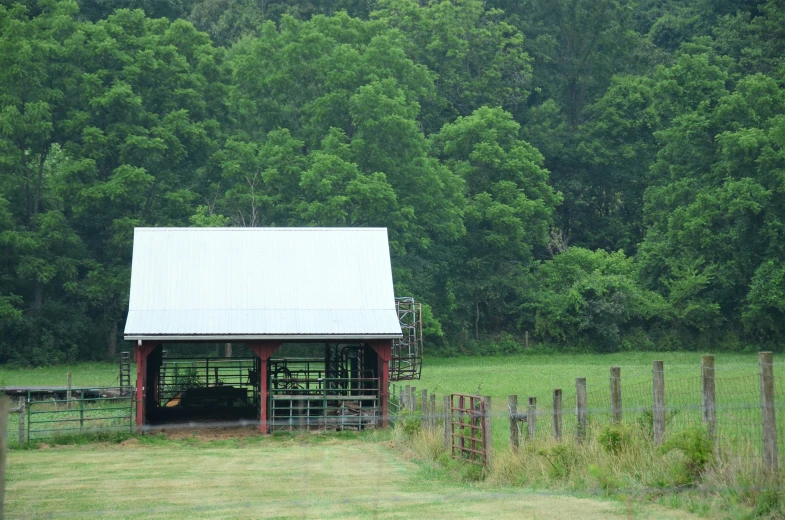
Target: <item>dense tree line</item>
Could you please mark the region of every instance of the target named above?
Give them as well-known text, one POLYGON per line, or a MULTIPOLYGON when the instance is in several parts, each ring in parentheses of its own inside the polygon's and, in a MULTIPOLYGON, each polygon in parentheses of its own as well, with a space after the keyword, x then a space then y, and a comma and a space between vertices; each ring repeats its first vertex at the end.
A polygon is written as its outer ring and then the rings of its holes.
POLYGON ((383 226, 389 228, 397 294, 415 296, 425 303, 428 343, 450 349, 509 344, 528 330, 540 343, 587 350, 781 347, 785 320, 785 0, 454 0, 450 1, 378 0, 0 0, 0 363, 35 364, 113 356, 118 349, 127 303, 134 226, 383 226))

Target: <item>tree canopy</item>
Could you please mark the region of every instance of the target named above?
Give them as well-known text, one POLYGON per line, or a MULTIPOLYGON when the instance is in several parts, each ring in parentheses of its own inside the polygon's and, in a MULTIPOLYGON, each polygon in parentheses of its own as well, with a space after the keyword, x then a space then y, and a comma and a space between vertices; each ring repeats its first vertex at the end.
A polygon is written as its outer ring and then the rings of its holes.
POLYGON ((37 364, 112 357, 117 351, 127 308, 133 229, 138 226, 382 226, 389 229, 396 291, 425 303, 427 343, 447 350, 526 332, 556 347, 603 351, 640 348, 740 348, 753 343, 780 350, 785 322, 785 1, 627 0, 280 1, 220 0, 0 0, 0 363, 37 364))

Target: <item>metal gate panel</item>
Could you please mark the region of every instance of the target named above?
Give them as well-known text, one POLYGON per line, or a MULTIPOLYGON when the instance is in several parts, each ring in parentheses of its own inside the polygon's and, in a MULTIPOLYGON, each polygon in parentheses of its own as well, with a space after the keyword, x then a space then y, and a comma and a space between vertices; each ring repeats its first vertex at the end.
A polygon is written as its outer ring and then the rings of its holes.
POLYGON ((395 300, 396 308, 402 332, 402 338, 393 340, 390 364, 390 381, 419 380, 421 375, 423 351, 422 324, 422 305, 410 297, 400 297, 395 300))
POLYGON ((485 422, 490 419, 486 413, 484 400, 481 396, 465 394, 450 394, 451 452, 453 458, 487 465, 487 444, 491 440, 485 438, 485 422))

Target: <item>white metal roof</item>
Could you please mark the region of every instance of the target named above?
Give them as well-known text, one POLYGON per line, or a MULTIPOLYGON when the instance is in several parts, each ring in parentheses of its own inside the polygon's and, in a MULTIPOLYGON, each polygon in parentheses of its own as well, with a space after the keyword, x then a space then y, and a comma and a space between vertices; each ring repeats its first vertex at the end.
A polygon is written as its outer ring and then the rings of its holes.
POLYGON ((402 337, 395 306, 387 230, 382 228, 135 228, 129 309, 125 330, 125 339, 203 340, 298 339, 365 339, 402 337))

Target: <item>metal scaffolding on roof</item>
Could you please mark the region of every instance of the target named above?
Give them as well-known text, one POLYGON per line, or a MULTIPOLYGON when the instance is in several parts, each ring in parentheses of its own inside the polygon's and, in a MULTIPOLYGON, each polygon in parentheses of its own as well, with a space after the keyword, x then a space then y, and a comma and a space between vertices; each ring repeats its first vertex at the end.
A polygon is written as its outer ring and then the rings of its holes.
POLYGON ((422 320, 421 304, 417 302, 411 297, 396 297, 396 309, 402 332, 402 338, 393 340, 392 345, 392 356, 390 362, 390 381, 413 380, 420 380, 423 353, 422 320))

